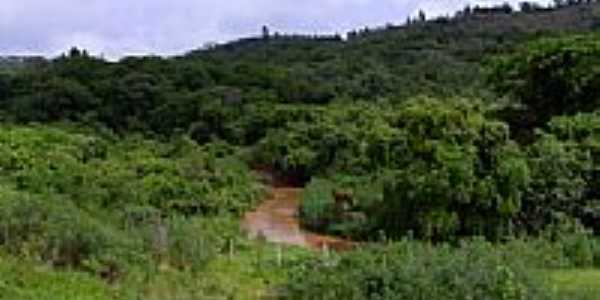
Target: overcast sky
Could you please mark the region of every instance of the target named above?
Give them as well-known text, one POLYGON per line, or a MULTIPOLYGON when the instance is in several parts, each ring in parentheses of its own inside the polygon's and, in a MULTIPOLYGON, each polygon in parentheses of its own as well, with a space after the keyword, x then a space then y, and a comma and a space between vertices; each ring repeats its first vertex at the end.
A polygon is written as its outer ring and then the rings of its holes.
MULTIPOLYGON (((421 8, 431 15, 449 14, 469 4, 488 5, 507 2, 515 5, 520 1, 468 0, 175 0, 0 0, 0 55, 15 54, 33 54, 56 55, 75 45, 89 50, 94 54, 115 58, 125 55, 142 54, 158 54, 163 55, 180 54, 211 42, 220 42, 258 34, 262 25, 268 25, 272 30, 287 33, 344 33, 352 29, 389 23, 402 23, 408 15, 414 15, 421 8)), ((544 5, 551 1, 536 1, 544 5)))

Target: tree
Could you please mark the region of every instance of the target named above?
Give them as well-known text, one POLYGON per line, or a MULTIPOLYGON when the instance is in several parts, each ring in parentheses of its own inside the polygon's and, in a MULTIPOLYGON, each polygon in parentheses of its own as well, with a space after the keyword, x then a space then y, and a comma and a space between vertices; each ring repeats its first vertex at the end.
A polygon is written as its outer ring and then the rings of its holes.
POLYGON ((419 9, 418 16, 418 17, 421 22, 425 22, 426 20, 426 15, 424 11, 420 10, 419 9))
POLYGON ((64 55, 53 60, 51 65, 47 70, 54 75, 71 79, 79 82, 89 87, 93 86, 94 83, 106 77, 107 64, 104 60, 89 55, 86 50, 80 50, 77 48, 72 48, 68 55, 64 55))
POLYGON ((511 14, 513 11, 513 10, 512 6, 508 3, 505 3, 501 5, 499 9, 503 12, 507 14, 511 14))
POLYGON ((189 62, 183 62, 176 65, 174 74, 172 75, 174 84, 177 89, 183 89, 191 91, 196 91, 205 88, 214 84, 214 82, 209 73, 204 63, 195 61, 189 62))
POLYGON ((405 104, 397 117, 397 125, 406 132, 405 146, 394 152, 392 160, 404 160, 403 164, 396 164, 395 169, 386 175, 382 202, 376 203, 368 216, 374 220, 377 229, 381 229, 390 237, 401 237, 411 231, 416 237, 437 240, 448 240, 460 235, 482 235, 494 239, 510 234, 510 223, 520 210, 523 197, 529 181, 528 168, 525 156, 518 146, 508 139, 508 129, 505 124, 486 119, 475 105, 457 101, 441 102, 426 99, 422 101, 411 101, 405 104))
POLYGON ((170 84, 162 78, 151 74, 135 72, 132 72, 120 78, 116 78, 106 83, 103 97, 107 100, 101 111, 101 117, 104 122, 114 128, 144 129, 146 123, 150 118, 151 112, 157 107, 166 102, 166 95, 172 90, 170 84))
POLYGON ((526 192, 519 215, 516 219, 516 223, 533 233, 538 232, 550 224, 558 222, 561 217, 575 218, 580 217, 586 206, 585 192, 587 188, 584 171, 590 170, 591 162, 584 153, 572 148, 569 144, 559 141, 553 135, 544 135, 527 148, 529 172, 531 181, 526 192))
POLYGON ((11 92, 10 83, 10 79, 11 81, 10 75, 0 72, 0 109, 3 105, 2 104, 9 96, 11 92))
POLYGON ((520 10, 521 12, 528 13, 532 12, 536 9, 534 9, 534 4, 530 2, 522 2, 519 4, 520 10))
POLYGON ((86 50, 80 50, 76 47, 72 47, 69 51, 68 53, 68 57, 70 58, 74 58, 87 57, 88 55, 86 50))
POLYGON ((265 40, 270 38, 270 33, 269 29, 266 25, 262 27, 262 36, 264 40, 265 38, 265 40))
POLYGON ((39 82, 33 83, 33 90, 29 93, 11 99, 9 104, 9 109, 14 117, 20 121, 50 121, 67 120, 78 121, 86 118, 98 108, 100 103, 98 99, 84 86, 73 80, 55 77, 39 82))
POLYGON ((544 39, 528 44, 515 54, 498 58, 491 65, 488 81, 497 92, 510 96, 524 106, 524 110, 515 114, 510 122, 517 127, 524 128, 528 130, 546 123, 553 116, 594 110, 600 107, 600 37, 596 35, 578 35, 561 38, 544 39))

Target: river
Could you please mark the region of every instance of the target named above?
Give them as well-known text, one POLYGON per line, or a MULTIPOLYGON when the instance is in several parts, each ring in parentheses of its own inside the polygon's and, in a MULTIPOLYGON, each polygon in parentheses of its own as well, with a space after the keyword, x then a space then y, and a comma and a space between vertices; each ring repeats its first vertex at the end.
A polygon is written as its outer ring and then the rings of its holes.
POLYGON ((299 211, 301 200, 302 189, 293 187, 280 187, 274 186, 271 190, 270 196, 254 211, 247 213, 244 217, 242 224, 244 230, 248 233, 251 238, 262 238, 269 242, 287 245, 299 246, 315 250, 330 249, 338 251, 348 250, 354 247, 355 243, 339 238, 310 232, 301 228, 299 215, 299 211))

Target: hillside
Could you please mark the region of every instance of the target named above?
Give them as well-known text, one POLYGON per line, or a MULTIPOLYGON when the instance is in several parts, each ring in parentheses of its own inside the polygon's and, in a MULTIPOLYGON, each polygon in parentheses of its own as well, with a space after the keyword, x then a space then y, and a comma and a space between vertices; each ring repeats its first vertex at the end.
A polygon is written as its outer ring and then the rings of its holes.
POLYGON ((113 63, 76 48, 54 59, 29 64, 18 57, 0 60, 0 153, 0 299, 381 299, 456 299, 530 300, 599 299, 597 280, 600 276, 600 6, 596 1, 557 1, 556 8, 524 4, 519 12, 508 6, 466 8, 451 18, 409 20, 406 25, 357 30, 343 37, 266 34, 171 57, 127 57, 113 63))
MULTIPOLYGON (((480 63, 488 55, 510 50, 520 43, 538 36, 546 36, 572 32, 584 33, 600 29, 600 3, 590 3, 545 10, 507 13, 502 10, 494 11, 466 9, 450 19, 445 17, 425 22, 414 20, 408 25, 379 28, 368 28, 348 33, 346 41, 337 36, 324 37, 272 35, 266 38, 251 38, 188 53, 184 58, 195 59, 229 67, 230 72, 265 81, 259 84, 277 86, 279 79, 291 77, 295 81, 301 80, 312 86, 317 83, 330 93, 322 95, 323 101, 338 97, 369 99, 397 96, 405 97, 421 93, 431 95, 481 94, 483 76, 480 63)), ((225 84, 250 88, 258 84, 237 82, 233 78, 231 83, 225 79, 225 84)))
POLYGON ((0 56, 0 71, 7 70, 12 70, 34 65, 39 64, 44 64, 44 58, 40 56, 0 56))

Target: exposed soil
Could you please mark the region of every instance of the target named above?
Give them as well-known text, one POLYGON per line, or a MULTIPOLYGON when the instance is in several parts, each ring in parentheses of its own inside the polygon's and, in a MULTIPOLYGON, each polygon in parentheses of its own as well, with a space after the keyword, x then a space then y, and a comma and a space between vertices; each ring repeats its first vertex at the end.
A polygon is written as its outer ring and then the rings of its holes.
POLYGON ((246 214, 242 224, 244 230, 246 230, 251 238, 262 238, 270 242, 304 247, 316 250, 320 250, 325 248, 339 251, 348 250, 354 247, 355 243, 340 238, 318 234, 304 230, 300 227, 299 211, 302 188, 285 186, 281 184, 273 184, 270 197, 266 200, 254 211, 246 214))

